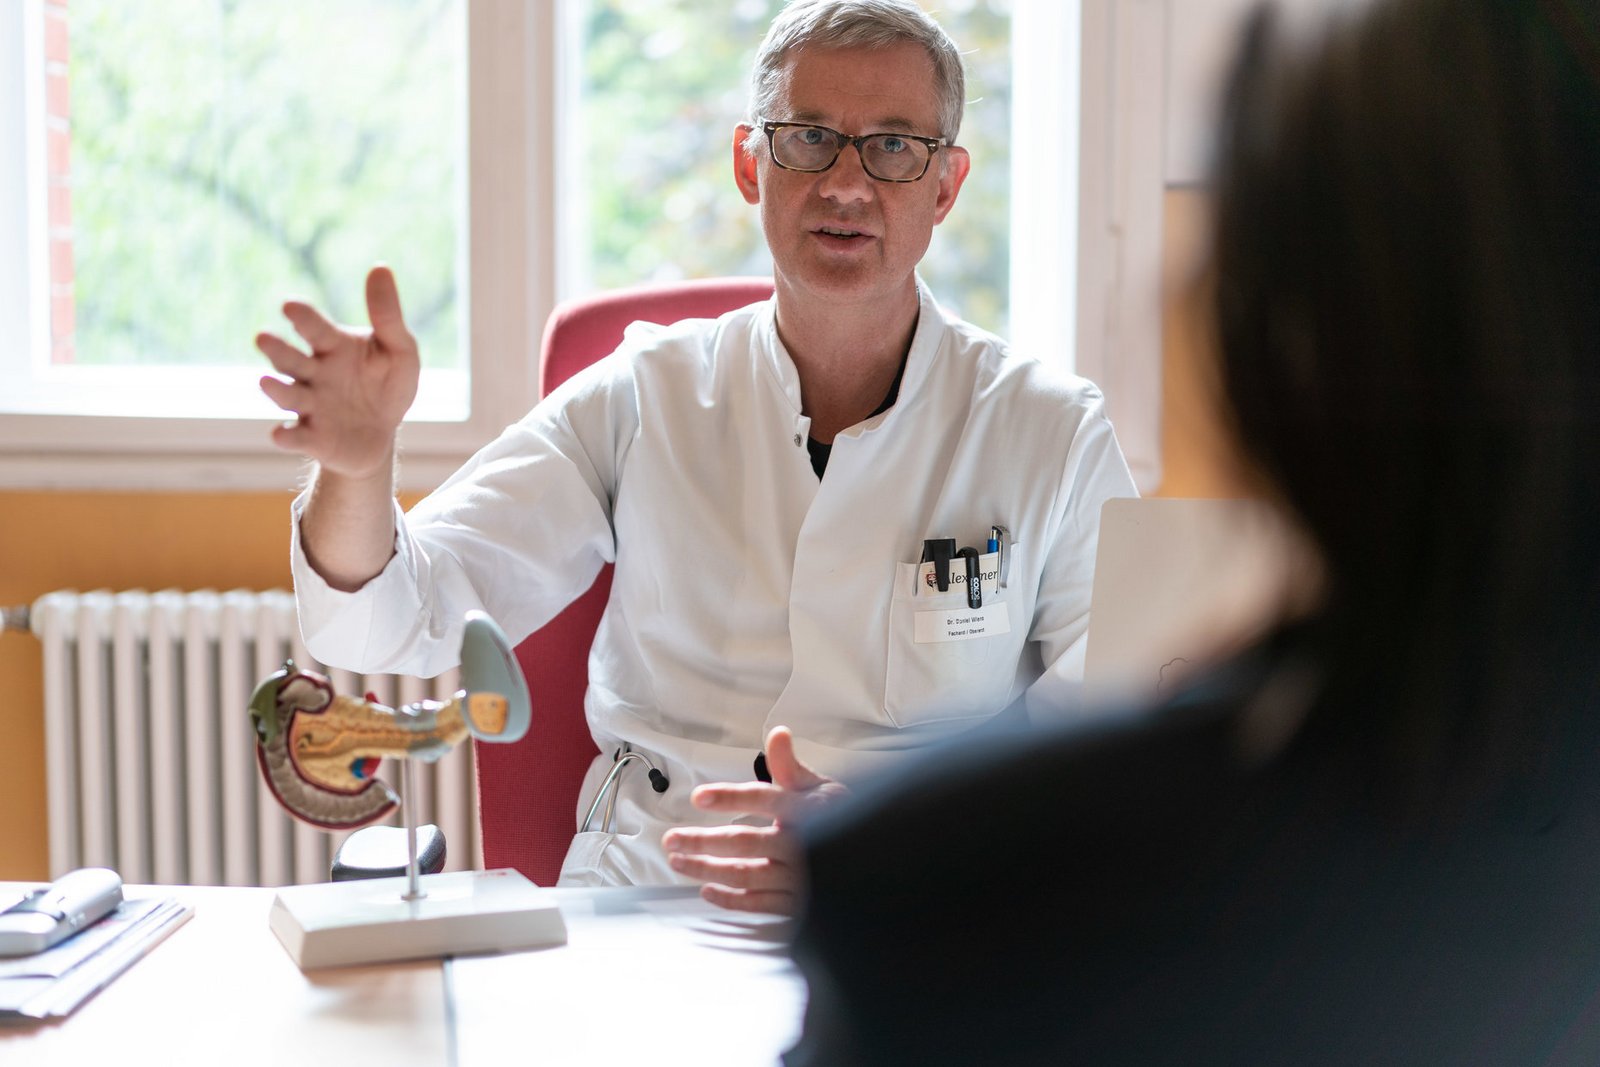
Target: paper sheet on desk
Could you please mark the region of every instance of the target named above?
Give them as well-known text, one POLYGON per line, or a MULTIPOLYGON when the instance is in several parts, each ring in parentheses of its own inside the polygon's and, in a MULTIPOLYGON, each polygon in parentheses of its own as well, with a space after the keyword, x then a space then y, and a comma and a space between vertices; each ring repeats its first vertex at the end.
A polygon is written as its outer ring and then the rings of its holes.
POLYGON ((502 1066, 513 1049, 540 1063, 692 1062, 723 1065, 771 1065, 797 1040, 805 1001, 805 985, 787 955, 788 922, 774 916, 754 916, 720 910, 683 891, 651 891, 595 890, 562 905, 570 939, 565 947, 509 955, 455 959, 450 965, 459 1067, 502 1066))
POLYGON ((103 919, 46 951, 0 962, 0 1020, 65 1016, 122 972, 191 915, 193 909, 174 900, 150 897, 127 899, 103 919))

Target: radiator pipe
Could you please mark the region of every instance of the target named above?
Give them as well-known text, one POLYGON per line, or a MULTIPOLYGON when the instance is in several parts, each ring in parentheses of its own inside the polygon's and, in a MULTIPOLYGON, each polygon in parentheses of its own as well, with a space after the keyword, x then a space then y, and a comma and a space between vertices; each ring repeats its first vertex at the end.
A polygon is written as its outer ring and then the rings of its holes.
POLYGON ((0 608, 0 630, 7 630, 28 631, 30 627, 30 609, 28 605, 21 605, 12 607, 0 608))

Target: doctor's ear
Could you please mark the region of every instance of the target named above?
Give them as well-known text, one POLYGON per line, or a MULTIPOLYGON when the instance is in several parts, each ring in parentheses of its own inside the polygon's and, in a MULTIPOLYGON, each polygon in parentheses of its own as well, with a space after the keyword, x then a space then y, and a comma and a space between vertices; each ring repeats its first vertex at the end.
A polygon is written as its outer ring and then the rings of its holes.
POLYGON ((953 207, 960 190, 970 171, 971 159, 966 149, 959 146, 946 146, 939 151, 938 188, 935 209, 935 224, 942 222, 953 207))
POLYGON ((751 204, 758 204, 760 200, 758 173, 758 154, 762 142, 753 127, 747 124, 740 124, 735 128, 732 145, 735 182, 747 202, 751 204))

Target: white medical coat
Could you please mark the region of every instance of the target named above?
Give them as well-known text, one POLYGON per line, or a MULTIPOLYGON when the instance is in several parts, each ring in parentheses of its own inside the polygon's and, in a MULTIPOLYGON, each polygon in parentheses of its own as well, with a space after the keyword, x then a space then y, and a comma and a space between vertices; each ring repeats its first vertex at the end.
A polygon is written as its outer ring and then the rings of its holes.
POLYGON ((849 782, 871 767, 970 727, 1018 700, 1058 706, 1080 678, 1101 504, 1137 494, 1094 385, 1008 353, 1002 341, 943 313, 924 288, 918 322, 894 406, 837 435, 821 481, 810 464, 799 377, 776 332, 773 301, 667 327, 635 324, 616 353, 571 378, 402 518, 392 561, 357 593, 335 592, 309 567, 297 536, 303 498, 295 503, 294 574, 306 647, 322 662, 354 670, 433 675, 456 664, 465 610, 480 607, 519 642, 587 589, 604 563, 616 563, 613 587, 591 651, 586 716, 601 752, 577 801, 580 817, 621 743, 648 754, 672 784, 655 795, 637 763, 622 773, 615 834, 580 833, 567 859, 562 882, 659 883, 684 880, 666 865, 659 838, 668 827, 720 821, 688 804, 695 784, 753 779, 752 763, 772 725, 792 727, 801 759, 821 773, 849 782), (986 637, 938 640, 938 613, 967 606, 963 584, 929 588, 919 566, 924 538, 945 538, 983 550, 992 524, 1010 533, 1004 588, 985 557, 986 637))

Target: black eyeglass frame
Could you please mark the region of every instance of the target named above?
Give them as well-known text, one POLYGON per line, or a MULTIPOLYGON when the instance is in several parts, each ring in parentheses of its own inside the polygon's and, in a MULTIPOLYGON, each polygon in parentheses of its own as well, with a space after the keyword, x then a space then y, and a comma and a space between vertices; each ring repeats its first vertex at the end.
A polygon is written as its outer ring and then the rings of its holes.
POLYGON ((770 153, 774 163, 778 168, 801 173, 824 173, 835 165, 847 145, 854 147, 862 162, 863 171, 872 179, 888 183, 904 184, 918 181, 925 177, 937 150, 948 145, 948 140, 892 131, 884 131, 856 136, 852 136, 819 124, 798 122, 775 122, 758 120, 768 140, 770 153), (923 144, 930 151, 921 172, 911 178, 885 178, 871 171, 861 153, 861 147, 864 142, 881 137, 895 137, 923 144), (825 166, 814 168, 800 168, 784 164, 778 158, 774 142, 775 132, 787 128, 815 129, 833 135, 837 143, 835 155, 825 166))

